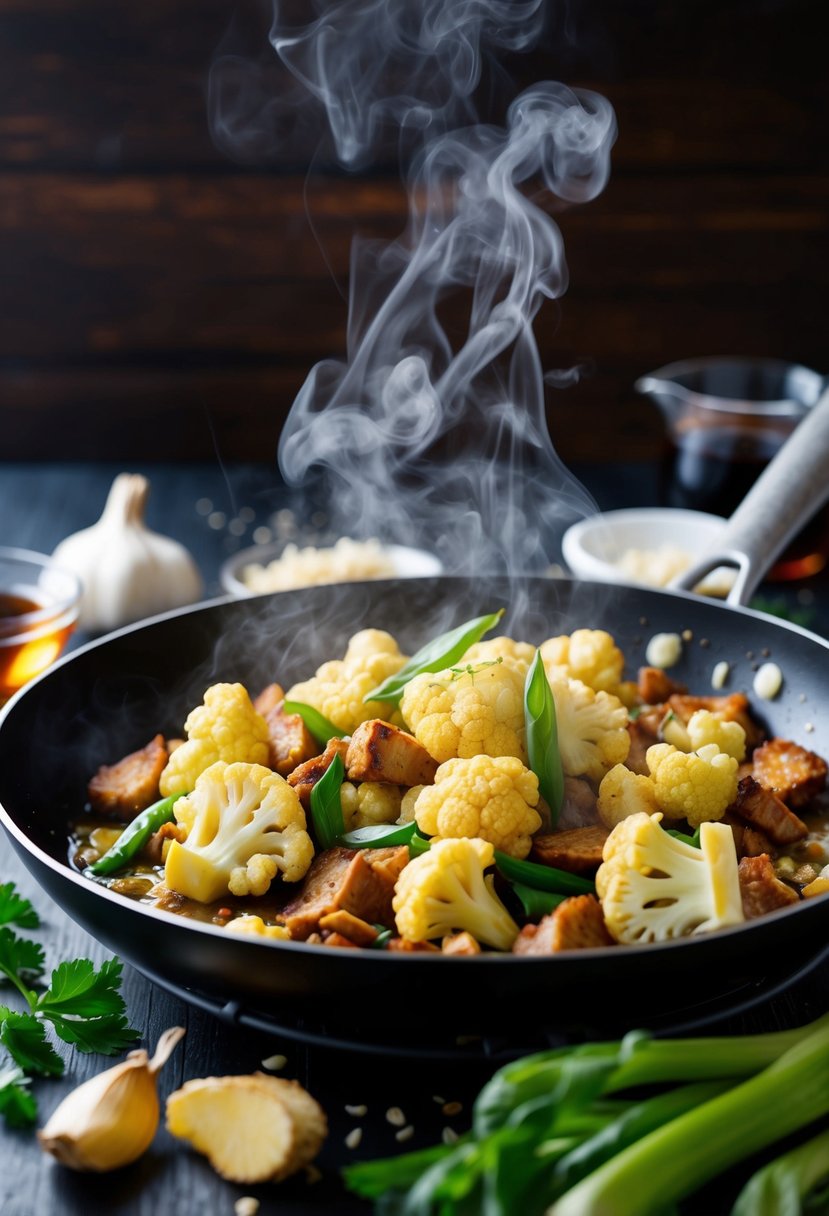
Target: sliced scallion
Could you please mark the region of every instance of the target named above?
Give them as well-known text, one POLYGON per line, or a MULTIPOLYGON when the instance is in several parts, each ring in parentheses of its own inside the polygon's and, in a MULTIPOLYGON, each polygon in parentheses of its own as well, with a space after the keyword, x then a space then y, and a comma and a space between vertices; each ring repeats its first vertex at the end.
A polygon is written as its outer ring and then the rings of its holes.
POLYGON ((553 825, 557 822, 564 796, 564 777, 558 742, 555 700, 546 675, 540 651, 538 650, 527 674, 524 691, 526 742, 530 768, 538 778, 540 792, 550 809, 553 825))
POLYGON ((504 877, 514 883, 520 883, 536 890, 565 895, 576 895, 596 892, 594 883, 580 876, 548 866, 514 858, 496 849, 495 854, 495 862, 504 877))
POLYGON ((338 843, 350 848, 375 848, 390 847, 398 845, 408 845, 416 831, 417 824, 413 821, 402 825, 393 823, 368 826, 343 833, 339 838, 338 843))
POLYGON ((344 832, 344 825, 340 794, 345 770, 342 758, 337 754, 322 777, 313 785, 310 798, 311 819, 315 835, 321 848, 326 849, 334 847, 344 832))
POLYGON ((321 746, 325 747, 331 738, 343 738, 344 732, 313 707, 304 703, 291 700, 285 700, 282 707, 285 714, 294 714, 299 715, 310 733, 321 746))

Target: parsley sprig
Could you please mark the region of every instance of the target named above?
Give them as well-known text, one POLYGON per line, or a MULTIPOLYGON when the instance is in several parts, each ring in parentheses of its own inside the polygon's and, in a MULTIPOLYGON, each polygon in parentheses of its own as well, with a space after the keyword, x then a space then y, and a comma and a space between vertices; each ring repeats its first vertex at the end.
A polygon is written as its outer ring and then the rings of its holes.
POLYGON ((97 971, 88 958, 61 962, 51 973, 48 988, 42 985, 46 957, 40 944, 20 936, 7 926, 14 924, 22 928, 37 928, 40 918, 30 902, 18 894, 11 882, 0 886, 0 981, 7 980, 25 1000, 28 1009, 22 1012, 0 1004, 0 1043, 10 1058, 10 1065, 0 1065, 0 1114, 9 1126, 19 1127, 36 1121, 37 1104, 29 1089, 29 1074, 61 1076, 65 1064, 47 1035, 48 1023, 60 1039, 84 1052, 111 1055, 121 1052, 139 1036, 129 1024, 120 990, 122 963, 116 958, 105 961, 97 971))

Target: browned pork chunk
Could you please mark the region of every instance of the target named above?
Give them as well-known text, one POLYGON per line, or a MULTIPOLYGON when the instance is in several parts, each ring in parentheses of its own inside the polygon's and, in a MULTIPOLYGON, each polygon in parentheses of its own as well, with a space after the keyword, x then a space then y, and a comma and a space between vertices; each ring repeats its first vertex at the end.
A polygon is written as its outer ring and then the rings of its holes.
POLYGON ((356 946, 370 947, 377 937, 378 933, 374 926, 349 912, 341 908, 336 911, 327 914, 320 919, 319 925, 322 930, 340 935, 356 946))
POLYGON ((646 705, 660 704, 668 700, 671 695, 685 693, 687 687, 675 682, 662 669, 644 666, 639 668, 637 684, 639 695, 646 705))
POLYGON ((519 954, 547 954, 568 950, 612 946, 614 942, 606 927, 600 902, 593 895, 587 894, 566 899, 550 915, 543 917, 539 924, 529 924, 524 927, 512 947, 512 952, 519 954))
POLYGON ((774 846, 769 838, 762 832, 751 826, 730 809, 723 816, 722 821, 730 826, 733 834, 738 858, 745 856, 758 856, 763 853, 771 855, 774 851, 774 846))
POLYGON ((438 764, 412 735, 377 718, 361 724, 354 732, 346 756, 347 777, 354 781, 382 782, 409 787, 433 783, 438 764))
POLYGON ((158 734, 143 748, 130 754, 112 766, 102 765, 89 783, 87 793, 92 810, 98 813, 116 816, 125 821, 130 820, 159 798, 159 778, 168 760, 168 752, 163 735, 158 734))
POLYGON ((602 862, 602 851, 609 832, 602 825, 594 825, 551 834, 545 834, 534 837, 529 860, 577 874, 594 874, 602 862))
POLYGON ((336 755, 340 755, 344 763, 348 747, 347 743, 339 739, 331 739, 328 744, 323 754, 314 757, 296 767, 287 777, 288 784, 295 788, 296 792, 305 808, 309 809, 311 790, 316 783, 324 775, 336 755))
POLYGON ((762 785, 749 775, 739 780, 737 798, 729 809, 775 843, 781 845, 793 843, 804 838, 808 833, 807 825, 788 809, 774 791, 762 785))
POLYGON ((770 858, 766 854, 755 857, 745 857, 740 861, 738 873, 744 914, 747 919, 757 918, 777 909, 800 901, 797 892, 777 878, 770 858))
POLYGON ((827 764, 823 758, 793 742, 779 738, 773 738, 755 751, 753 758, 753 777, 762 785, 774 791, 787 806, 795 808, 805 806, 825 788, 827 773, 827 764))
POLYGON ((358 851, 341 848, 327 850, 316 857, 297 896, 284 907, 282 916, 293 939, 304 940, 319 928, 322 918, 341 909, 370 924, 394 925, 392 902, 395 882, 409 858, 407 846, 358 851))
POLYGON ((441 945, 442 952, 449 955, 464 956, 476 955, 481 953, 481 947, 475 938, 467 931, 449 935, 444 938, 441 945))
POLYGON ((299 765, 318 756, 318 745, 299 714, 286 714, 283 707, 284 695, 282 688, 277 684, 271 684, 255 700, 254 707, 264 717, 268 727, 269 741, 269 768, 283 776, 288 776, 299 765))
MULTIPOLYGON (((597 799, 596 793, 587 780, 566 776, 564 780, 564 794, 558 821, 558 828, 570 830, 594 825, 598 822, 597 799)), ((549 818, 542 817, 542 823, 547 829, 550 825, 549 818)), ((538 808, 539 813, 543 813, 543 806, 538 808)))
POLYGON ((625 763, 628 768, 640 775, 650 775, 646 760, 647 749, 659 741, 656 731, 650 729, 650 723, 641 715, 628 723, 628 732, 630 736, 630 749, 625 763))

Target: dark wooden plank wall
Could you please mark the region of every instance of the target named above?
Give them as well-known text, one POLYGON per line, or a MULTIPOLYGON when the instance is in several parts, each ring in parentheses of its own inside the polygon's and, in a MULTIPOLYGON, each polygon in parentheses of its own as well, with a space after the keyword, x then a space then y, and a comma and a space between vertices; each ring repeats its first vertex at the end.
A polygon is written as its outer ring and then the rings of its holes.
MULTIPOLYGON (((205 111, 205 73, 235 9, 224 0, 144 0, 136 6, 101 0, 0 0, 0 459, 185 457, 266 458, 274 451, 281 420, 312 362, 343 351, 346 310, 341 293, 353 231, 391 237, 402 227, 405 199, 390 165, 352 176, 319 171, 307 186, 296 162, 239 166, 211 146, 205 111)), ((548 409, 553 437, 565 458, 641 458, 655 454, 660 430, 652 409, 630 389, 637 375, 676 357, 725 353, 771 354, 828 370, 829 209, 827 77, 819 0, 576 0, 553 10, 546 46, 506 65, 521 80, 555 77, 597 88, 613 101, 620 126, 610 186, 596 203, 561 214, 572 283, 562 303, 542 311, 537 328, 547 366, 587 363, 592 373, 568 391, 550 390, 548 409)), ((263 11, 251 0, 240 11, 249 29, 263 28, 263 11)))

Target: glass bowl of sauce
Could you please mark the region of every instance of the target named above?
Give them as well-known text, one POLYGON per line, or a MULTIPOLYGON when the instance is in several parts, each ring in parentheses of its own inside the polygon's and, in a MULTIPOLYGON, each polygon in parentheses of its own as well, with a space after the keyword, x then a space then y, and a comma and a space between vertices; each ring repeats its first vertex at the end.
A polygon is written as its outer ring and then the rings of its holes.
POLYGON ((82 590, 81 582, 74 573, 55 565, 49 556, 22 549, 0 547, 0 705, 27 682, 45 670, 61 653, 76 624, 82 590))

